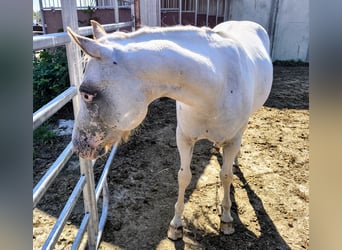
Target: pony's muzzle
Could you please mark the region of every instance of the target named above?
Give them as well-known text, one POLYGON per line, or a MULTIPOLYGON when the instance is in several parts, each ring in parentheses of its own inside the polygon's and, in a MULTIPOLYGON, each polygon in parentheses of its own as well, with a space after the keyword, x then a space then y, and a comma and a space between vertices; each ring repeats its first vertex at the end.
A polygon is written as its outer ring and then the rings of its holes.
POLYGON ((75 154, 82 158, 89 160, 93 160, 98 158, 106 154, 107 152, 107 147, 99 145, 100 146, 95 147, 89 146, 91 145, 79 146, 81 145, 74 141, 73 142, 73 150, 75 154))
POLYGON ((84 133, 80 132, 82 133, 76 134, 78 135, 73 134, 72 142, 73 146, 73 150, 75 154, 82 158, 90 160, 93 160, 102 156, 107 153, 107 146, 103 145, 103 144, 100 139, 93 136, 88 136, 84 133))

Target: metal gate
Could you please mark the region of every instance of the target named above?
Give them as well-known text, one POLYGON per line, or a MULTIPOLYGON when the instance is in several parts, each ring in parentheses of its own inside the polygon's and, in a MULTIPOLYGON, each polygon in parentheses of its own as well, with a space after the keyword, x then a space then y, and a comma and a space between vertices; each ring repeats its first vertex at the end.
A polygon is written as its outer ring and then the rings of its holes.
POLYGON ((181 25, 207 26, 212 27, 225 20, 227 20, 227 15, 229 7, 229 1, 221 0, 188 0, 184 1, 180 0, 158 0, 159 9, 158 14, 159 14, 160 26, 181 25))
MULTIPOLYGON (((97 185, 95 187, 93 168, 95 161, 85 160, 79 157, 81 175, 49 235, 42 249, 53 249, 79 197, 83 192, 85 214, 79 228, 71 249, 78 249, 84 236, 86 230, 89 249, 97 249, 99 245, 104 227, 107 218, 109 198, 107 176, 117 148, 117 144, 115 144, 108 158, 97 185), (102 210, 100 219, 98 215, 97 203, 100 197, 102 191, 102 210)), ((70 79, 70 87, 58 96, 42 107, 33 114, 33 131, 71 100, 72 100, 75 115, 79 107, 78 102, 77 90, 82 78, 81 53, 79 49, 70 39, 66 32, 32 37, 33 39, 33 51, 65 45, 67 54, 69 75, 70 79)), ((33 189, 33 208, 35 208, 49 187, 66 164, 73 154, 71 141, 33 189)), ((92 34, 91 27, 78 28, 76 0, 72 1, 68 0, 61 0, 63 27, 65 31, 68 25, 77 33, 84 36, 92 34)), ((131 7, 132 13, 132 21, 119 23, 116 14, 116 23, 112 24, 103 25, 107 31, 113 31, 119 28, 132 27, 133 31, 135 26, 134 13, 134 5, 132 1, 131 7)), ((118 6, 117 0, 114 0, 114 6, 118 6)), ((115 13, 118 13, 118 9, 115 9, 115 13)))

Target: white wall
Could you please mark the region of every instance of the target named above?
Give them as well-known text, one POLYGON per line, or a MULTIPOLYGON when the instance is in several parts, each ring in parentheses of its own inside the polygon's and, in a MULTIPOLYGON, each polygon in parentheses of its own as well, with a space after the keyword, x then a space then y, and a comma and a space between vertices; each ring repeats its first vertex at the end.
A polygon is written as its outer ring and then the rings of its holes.
POLYGON ((247 20, 256 22, 263 26, 269 33, 268 27, 269 25, 269 18, 271 10, 271 4, 270 4, 272 0, 231 0, 230 7, 229 20, 247 20))
POLYGON ((308 53, 309 43, 309 0, 281 0, 279 3, 279 9, 277 19, 277 23, 274 37, 273 58, 279 60, 297 60, 308 61, 309 57, 308 53))
POLYGON ((310 59, 308 54, 309 50, 309 0, 230 0, 229 20, 248 20, 257 22, 261 25, 268 31, 272 43, 272 57, 273 61, 278 60, 301 60, 306 62, 310 59))

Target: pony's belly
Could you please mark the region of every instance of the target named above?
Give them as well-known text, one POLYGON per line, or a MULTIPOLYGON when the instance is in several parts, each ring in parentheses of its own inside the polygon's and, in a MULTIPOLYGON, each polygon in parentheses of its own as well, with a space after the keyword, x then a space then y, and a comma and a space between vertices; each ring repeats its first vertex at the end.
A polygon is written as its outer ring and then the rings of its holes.
POLYGON ((194 129, 184 127, 180 125, 182 132, 189 138, 193 141, 197 141, 202 139, 206 139, 218 145, 222 145, 226 143, 232 139, 236 134, 238 131, 238 129, 234 130, 221 130, 214 127, 206 127, 200 126, 200 128, 191 127, 194 129))
POLYGON ((184 135, 193 141, 197 141, 202 139, 206 139, 216 144, 222 145, 230 141, 241 129, 246 122, 240 122, 231 120, 225 121, 219 119, 215 120, 215 119, 210 120, 210 119, 206 120, 202 119, 195 119, 190 116, 178 116, 178 120, 177 125, 184 135))

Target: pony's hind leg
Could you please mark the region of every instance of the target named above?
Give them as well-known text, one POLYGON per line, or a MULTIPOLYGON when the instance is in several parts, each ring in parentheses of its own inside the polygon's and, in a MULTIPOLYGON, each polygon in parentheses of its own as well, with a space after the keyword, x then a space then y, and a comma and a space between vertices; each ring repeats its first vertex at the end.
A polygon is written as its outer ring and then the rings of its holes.
POLYGON ((233 165, 234 159, 237 155, 239 151, 241 143, 242 134, 240 132, 237 136, 223 147, 223 163, 222 168, 220 172, 220 177, 224 190, 224 196, 222 202, 222 213, 221 217, 220 230, 225 234, 230 234, 234 233, 233 219, 231 215, 231 205, 232 203, 230 197, 230 188, 232 183, 233 177, 233 165))
MULTIPOLYGON (((211 151, 212 154, 221 154, 222 156, 223 152, 222 147, 221 147, 218 145, 214 143, 212 148, 211 151)), ((237 172, 237 168, 239 167, 238 157, 239 157, 241 153, 240 154, 240 149, 234 159, 233 164, 233 173, 236 173, 237 172)))
POLYGON ((194 143, 189 140, 183 135, 177 126, 177 146, 179 151, 181 164, 178 174, 178 182, 179 188, 178 193, 178 197, 177 201, 175 205, 175 214, 173 218, 170 223, 168 233, 167 235, 169 239, 174 240, 179 239, 183 237, 183 233, 182 220, 181 218, 184 210, 184 196, 185 190, 189 184, 191 180, 191 174, 190 165, 193 151, 194 143))

